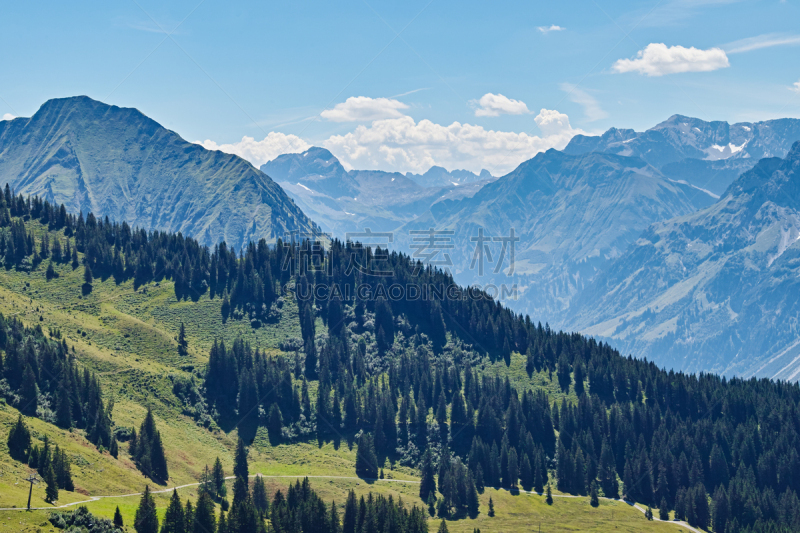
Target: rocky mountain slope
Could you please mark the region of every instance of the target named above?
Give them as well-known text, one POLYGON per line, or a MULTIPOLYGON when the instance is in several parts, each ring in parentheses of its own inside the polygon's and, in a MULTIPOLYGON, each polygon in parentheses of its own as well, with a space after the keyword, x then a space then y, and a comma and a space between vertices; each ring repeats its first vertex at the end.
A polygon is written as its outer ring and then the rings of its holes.
POLYGON ((440 167, 433 167, 423 175, 364 170, 347 171, 329 151, 323 148, 313 147, 300 154, 284 154, 262 166, 261 170, 274 178, 309 216, 336 237, 343 238, 349 233, 369 230, 380 232, 392 231, 423 213, 435 203, 448 198, 460 198, 471 195, 494 178, 486 171, 479 176, 466 171, 449 172, 440 167))
POLYGON ((639 355, 653 359, 660 365, 694 371, 710 371, 747 376, 753 375, 795 380, 800 376, 800 345, 798 335, 800 268, 800 145, 798 141, 784 159, 766 158, 736 180, 717 203, 696 213, 655 224, 640 237, 634 245, 581 294, 567 323, 587 333, 612 339, 615 344, 639 355))
POLYGON ((119 108, 82 96, 47 101, 32 117, 0 122, 0 178, 21 193, 39 195, 56 203, 64 203, 71 212, 84 211, 150 229, 178 231, 211 245, 224 240, 238 248, 252 239, 266 238, 271 241, 290 230, 311 231, 314 225, 275 182, 238 156, 208 150, 188 142, 135 109, 119 108))
POLYGON ((620 256, 647 226, 656 221, 691 213, 700 205, 708 205, 714 201, 711 196, 690 186, 670 181, 654 168, 638 158, 596 153, 574 156, 550 149, 522 164, 512 172, 485 186, 472 197, 438 202, 422 216, 402 228, 401 237, 406 239, 406 252, 431 253, 414 247, 423 244, 407 234, 412 230, 422 231, 430 228, 452 231, 452 249, 443 250, 432 260, 443 266, 444 253, 449 254, 454 274, 461 283, 519 284, 520 300, 506 302, 519 311, 529 312, 537 319, 554 321, 579 291, 613 260, 620 256), (516 237, 513 275, 509 276, 510 247, 503 256, 502 241, 491 240, 509 236, 513 227, 516 237), (481 229, 488 240, 479 256, 475 253, 481 229), (481 259, 484 263, 483 273, 479 272, 481 259))
POLYGON ((564 151, 570 154, 580 154, 594 151, 639 157, 660 170, 670 179, 684 181, 718 195, 722 194, 739 175, 753 167, 763 157, 784 157, 794 142, 800 139, 800 119, 781 119, 750 123, 737 123, 732 125, 722 121, 707 122, 699 119, 678 115, 674 115, 665 121, 644 132, 638 132, 628 129, 610 129, 601 136, 589 136, 579 135, 573 138, 564 151))

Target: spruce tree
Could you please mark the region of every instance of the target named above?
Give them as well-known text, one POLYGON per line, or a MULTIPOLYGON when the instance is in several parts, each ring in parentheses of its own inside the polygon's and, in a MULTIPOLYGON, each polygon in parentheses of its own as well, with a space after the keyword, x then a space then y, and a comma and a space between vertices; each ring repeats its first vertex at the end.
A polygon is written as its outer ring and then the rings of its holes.
POLYGON ((590 495, 590 502, 591 506, 595 507, 599 507, 599 501, 598 490, 596 482, 592 480, 590 495))
POLYGON ((356 473, 360 478, 376 479, 378 475, 377 457, 372 439, 370 435, 366 433, 362 433, 358 440, 357 447, 356 466, 356 473))
POLYGON ((156 510, 156 505, 148 485, 146 485, 145 490, 141 497, 140 502, 135 515, 134 526, 136 533, 158 533, 159 522, 156 510))
POLYGON ((58 500, 58 485, 56 476, 52 464, 49 464, 45 473, 44 478, 46 484, 46 488, 45 495, 46 493, 45 501, 52 504, 58 500))
POLYGON ((172 494, 162 523, 160 533, 187 533, 185 529, 186 523, 185 519, 184 508, 176 489, 174 489, 172 494))
POLYGON ((249 469, 247 457, 247 451, 240 436, 237 441, 237 448, 235 453, 233 474, 235 475, 234 483, 233 507, 236 508, 238 504, 248 498, 249 469))
POLYGON ((216 498, 224 498, 226 494, 225 475, 222 464, 218 456, 212 468, 212 479, 214 487, 214 493, 216 498))
POLYGON ((266 486, 263 477, 259 475, 256 477, 253 488, 252 495, 253 503, 260 517, 263 518, 268 514, 269 508, 269 501, 266 486))
POLYGON ((553 504, 553 500, 551 488, 551 487, 549 482, 546 487, 546 502, 549 506, 553 504))
POLYGON ((186 533, 202 533, 209 532, 213 533, 216 529, 216 520, 214 510, 214 503, 210 495, 206 492, 199 494, 194 512, 193 521, 193 528, 191 532, 186 533))
POLYGON ((15 425, 14 425, 9 433, 7 442, 10 456, 19 461, 25 461, 29 456, 31 448, 31 439, 30 432, 27 427, 21 414, 20 414, 15 425))
MULTIPOLYGON (((669 521, 669 509, 666 498, 662 498, 659 507, 659 519, 663 521, 669 521)), ((715 524, 714 528, 715 532, 720 530, 715 524)))
POLYGON ((120 529, 124 528, 124 522, 119 507, 117 506, 114 513, 113 522, 114 526, 120 529))
POLYGON ((494 508, 493 499, 490 497, 488 505, 488 515, 489 517, 493 517, 495 516, 495 512, 494 508))
POLYGON ((188 356, 188 342, 186 338, 186 334, 185 327, 183 322, 181 322, 179 331, 178 340, 178 352, 179 356, 188 356))
POLYGON ((437 533, 449 533, 448 530, 447 525, 444 519, 443 519, 440 524, 439 529, 438 527, 437 533))
POLYGON ((352 488, 348 493, 343 516, 342 527, 342 533, 356 533, 357 527, 357 520, 359 512, 355 494, 352 488))
POLYGON ((419 495, 423 502, 427 502, 431 494, 435 493, 436 487, 434 476, 434 469, 430 449, 426 449, 422 459, 421 471, 420 473, 421 477, 419 495))

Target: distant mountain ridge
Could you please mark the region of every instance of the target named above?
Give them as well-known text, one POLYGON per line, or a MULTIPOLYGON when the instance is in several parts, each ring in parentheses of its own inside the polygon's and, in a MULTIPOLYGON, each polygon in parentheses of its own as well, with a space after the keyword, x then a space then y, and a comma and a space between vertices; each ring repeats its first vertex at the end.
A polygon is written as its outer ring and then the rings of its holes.
POLYGON ((717 203, 696 213, 655 224, 644 233, 634 245, 581 294, 566 323, 586 333, 608 338, 625 350, 653 359, 659 364, 691 371, 709 371, 747 376, 755 375, 796 381, 800 375, 800 343, 798 333, 800 318, 800 203, 800 142, 796 142, 784 159, 766 158, 736 180, 717 203))
MULTIPOLYGON (((428 212, 405 225, 399 233, 405 240, 410 230, 424 231, 430 228, 453 231, 454 249, 446 251, 451 256, 455 278, 462 283, 519 284, 520 300, 505 302, 515 309, 552 322, 568 307, 572 298, 615 258, 621 255, 652 222, 690 213, 713 202, 714 198, 687 185, 673 182, 639 158, 597 153, 571 155, 555 150, 548 150, 523 163, 512 172, 485 186, 472 196, 453 200, 444 200, 434 204, 428 212), (481 275, 475 267, 476 238, 481 230, 489 238, 509 236, 512 228, 519 239, 515 246, 514 276, 494 272, 502 248, 492 240, 494 263, 481 275)), ((506 255, 503 271, 507 272, 511 259, 506 255)), ((409 249, 413 243, 409 241, 403 244, 409 249)))
POLYGON ((432 167, 423 175, 371 170, 347 170, 329 150, 318 147, 312 147, 302 153, 281 155, 261 166, 261 170, 274 178, 308 215, 336 237, 343 238, 349 233, 362 232, 366 229, 383 232, 394 230, 423 213, 434 204, 447 198, 458 198, 470 195, 494 178, 485 170, 479 176, 464 170, 449 172, 440 167, 432 167))
POLYGON ((71 212, 83 211, 146 228, 181 232, 196 238, 203 244, 213 245, 223 240, 237 248, 262 237, 271 242, 288 231, 314 231, 314 224, 276 183, 245 160, 219 151, 210 151, 187 141, 136 110, 109 105, 84 96, 48 100, 32 117, 0 122, 0 178, 21 193, 39 195, 56 203, 64 203, 71 212))
POLYGON ((784 157, 795 141, 800 140, 800 119, 783 119, 731 124, 721 121, 710 122, 680 115, 674 115, 665 121, 643 132, 612 128, 600 136, 576 135, 563 151, 569 154, 600 152, 639 157, 660 170, 669 178, 684 181, 719 195, 742 173, 750 169, 761 159, 767 157, 784 157))

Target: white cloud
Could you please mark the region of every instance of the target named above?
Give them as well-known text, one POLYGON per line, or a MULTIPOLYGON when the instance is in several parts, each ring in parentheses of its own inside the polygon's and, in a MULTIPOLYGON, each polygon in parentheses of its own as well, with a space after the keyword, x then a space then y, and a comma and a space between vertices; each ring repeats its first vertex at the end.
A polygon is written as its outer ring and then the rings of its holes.
POLYGON ((790 89, 791 90, 795 92, 800 93, 800 81, 796 81, 790 89))
POLYGON ((487 93, 478 100, 473 100, 469 102, 476 107, 475 116, 482 117, 494 117, 503 114, 517 115, 530 113, 525 103, 519 100, 510 99, 501 94, 487 93))
POLYGON ((607 112, 602 109, 598 101, 590 94, 583 90, 579 89, 576 85, 568 83, 562 83, 560 86, 562 90, 568 93, 568 98, 583 107, 586 120, 591 122, 605 118, 609 116, 607 112))
POLYGON ((537 153, 552 148, 563 148, 574 135, 583 131, 571 127, 567 115, 554 111, 543 109, 535 119, 544 136, 538 136, 522 133, 487 130, 480 126, 454 122, 448 126, 437 124, 427 120, 416 122, 410 117, 374 121, 370 126, 360 125, 352 132, 342 135, 334 135, 323 143, 347 168, 376 169, 404 172, 424 172, 434 165, 450 168, 463 168, 477 172, 485 168, 495 175, 506 173, 537 153))
POLYGON ((644 50, 639 51, 635 59, 621 59, 615 62, 612 69, 618 73, 635 72, 649 76, 660 76, 674 73, 711 71, 728 67, 729 63, 726 53, 720 48, 711 48, 707 50, 698 49, 693 47, 688 48, 677 46, 668 47, 662 43, 651 43, 644 50))
POLYGON ((555 31, 562 31, 566 29, 566 28, 558 26, 559 25, 554 25, 546 26, 540 26, 536 28, 538 31, 544 34, 555 31))
POLYGON ((295 135, 274 132, 270 132, 263 140, 257 141, 252 137, 244 136, 240 142, 220 145, 211 140, 194 141, 209 150, 217 150, 227 153, 237 155, 249 161, 258 168, 265 163, 284 153, 296 153, 303 152, 311 146, 306 141, 295 135))
POLYGON ((321 117, 335 122, 370 122, 376 120, 402 117, 404 114, 400 111, 408 108, 408 105, 395 99, 383 98, 373 98, 362 96, 357 97, 350 97, 345 102, 337 104, 333 109, 326 110, 319 114, 321 117))
POLYGON ((5 113, 2 117, 2 121, 12 120, 17 117, 9 113, 5 113))
POLYGON ((778 46, 796 45, 800 45, 800 35, 782 35, 773 33, 771 34, 765 34, 736 41, 725 46, 725 50, 729 54, 743 53, 760 49, 778 46))

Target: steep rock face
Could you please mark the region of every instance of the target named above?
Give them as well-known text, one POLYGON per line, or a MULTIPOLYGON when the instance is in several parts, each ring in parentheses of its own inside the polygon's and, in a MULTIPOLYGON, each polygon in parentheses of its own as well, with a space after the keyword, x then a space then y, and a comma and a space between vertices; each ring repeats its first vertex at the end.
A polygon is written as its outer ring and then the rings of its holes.
POLYGON ((611 129, 598 137, 580 135, 573 138, 564 151, 570 154, 580 154, 594 151, 639 157, 660 170, 670 179, 686 182, 720 196, 739 175, 752 168, 760 159, 767 157, 784 157, 794 142, 800 139, 800 119, 779 119, 760 122, 731 124, 719 121, 708 122, 698 119, 675 114, 667 120, 640 134, 631 130, 611 129))
POLYGON ((313 147, 302 153, 282 155, 262 166, 261 170, 273 177, 302 208, 326 231, 340 238, 367 230, 382 232, 393 231, 428 210, 433 204, 448 198, 459 198, 473 194, 483 185, 493 179, 487 171, 478 176, 466 171, 449 172, 440 167, 433 167, 423 175, 365 170, 346 171, 339 161, 325 148, 313 147))
POLYGON ((289 231, 313 231, 313 224, 276 183, 242 158, 216 151, 210 151, 187 141, 136 110, 108 105, 83 96, 47 101, 32 117, 0 122, 0 177, 19 193, 40 195, 57 203, 64 203, 71 212, 88 212, 149 229, 177 231, 211 245, 224 240, 237 248, 249 240, 263 238, 272 241, 289 231))
MULTIPOLYGON (((689 186, 672 182, 641 159, 608 154, 595 153, 573 156, 554 150, 549 150, 522 164, 512 172, 485 186, 472 197, 437 203, 424 215, 403 227, 401 237, 411 230, 435 229, 452 231, 453 250, 445 250, 451 257, 455 278, 464 283, 518 284, 521 299, 507 303, 517 310, 531 313, 538 319, 556 321, 575 295, 612 261, 621 255, 646 227, 656 221, 693 212, 696 208, 690 197, 696 190, 689 186), (512 228, 519 241, 514 245, 515 261, 513 276, 508 276, 510 264, 509 247, 503 260, 507 263, 495 273, 502 252, 502 241, 487 242, 494 264, 486 264, 481 275, 476 260, 476 239, 481 229, 488 238, 509 236, 512 228)), ((714 201, 710 195, 700 192, 706 206, 714 201)), ((407 251, 413 251, 411 239, 406 238, 407 251)))
POLYGON ((697 213, 654 224, 635 244, 580 295, 567 320, 568 325, 588 333, 608 338, 625 349, 667 366, 693 371, 710 371, 748 376, 753 375, 795 380, 800 376, 800 344, 798 333, 800 316, 800 145, 798 141, 784 159, 767 158, 737 179, 717 203, 697 213))

